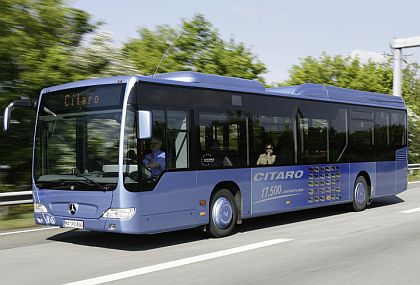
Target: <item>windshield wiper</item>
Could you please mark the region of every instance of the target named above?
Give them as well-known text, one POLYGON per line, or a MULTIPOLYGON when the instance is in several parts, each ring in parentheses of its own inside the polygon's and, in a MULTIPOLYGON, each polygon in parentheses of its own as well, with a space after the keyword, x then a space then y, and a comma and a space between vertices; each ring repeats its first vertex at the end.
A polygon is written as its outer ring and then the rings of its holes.
POLYGON ((73 174, 77 177, 80 177, 85 179, 87 181, 92 183, 97 186, 102 190, 107 191, 109 188, 106 186, 102 185, 91 179, 82 174, 73 174))
MULTIPOLYGON (((97 187, 101 190, 104 191, 109 190, 109 188, 90 180, 69 180, 59 179, 61 180, 53 181, 38 181, 39 184, 40 182, 40 187, 43 188, 53 189, 57 190, 59 189, 68 190, 68 187, 71 186, 79 188, 80 184, 83 184, 88 185, 92 187, 93 185, 97 187)), ((70 190, 75 190, 72 188, 70 188, 70 190)), ((81 177, 85 179, 87 178, 83 177, 81 177)), ((84 190, 82 189, 77 189, 80 190, 84 190)))
POLYGON ((55 118, 57 116, 54 112, 49 109, 45 107, 43 107, 43 111, 49 114, 54 116, 55 118))

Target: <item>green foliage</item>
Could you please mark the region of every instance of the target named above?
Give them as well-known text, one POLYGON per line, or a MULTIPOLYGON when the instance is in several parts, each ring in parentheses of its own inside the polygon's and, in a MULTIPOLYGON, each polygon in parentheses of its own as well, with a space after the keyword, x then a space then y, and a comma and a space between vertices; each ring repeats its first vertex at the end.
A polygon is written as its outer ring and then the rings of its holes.
POLYGON ((2 8, 0 12, 0 73, 1 95, 0 104, 2 105, 11 98, 24 94, 28 96, 35 97, 41 88, 50 84, 55 84, 68 81, 71 74, 68 65, 72 48, 78 46, 83 36, 95 28, 89 22, 89 15, 83 11, 65 6, 61 0, 2 0, 2 8))
POLYGON ((199 14, 194 16, 192 20, 183 20, 179 31, 169 26, 158 26, 154 31, 143 27, 139 31, 139 38, 131 40, 124 45, 123 49, 128 58, 134 62, 136 67, 142 74, 147 75, 154 74, 158 66, 158 73, 177 71, 193 71, 237 77, 249 79, 258 79, 263 81, 262 75, 266 70, 265 65, 242 43, 237 43, 231 38, 227 43, 221 38, 217 31, 210 22, 205 19, 203 15, 199 14))
MULTIPOLYGON (((290 79, 280 85, 296 85, 306 83, 314 83, 330 85, 340 87, 388 94, 392 94, 393 84, 393 70, 391 58, 386 62, 382 63, 369 62, 366 64, 361 64, 358 58, 344 57, 340 55, 332 56, 323 53, 318 59, 311 57, 304 57, 299 64, 293 66, 290 70, 290 79)), ((403 97, 408 108, 413 110, 409 112, 409 163, 420 162, 420 120, 418 115, 420 112, 420 80, 417 79, 419 68, 418 64, 407 64, 403 71, 403 80, 402 89, 403 97)))
POLYGON ((338 55, 333 57, 323 53, 319 59, 308 57, 303 58, 300 64, 292 66, 290 72, 290 79, 284 84, 289 85, 295 85, 309 82, 329 85, 346 88, 391 94, 392 90, 392 66, 388 63, 378 63, 370 62, 366 64, 361 64, 358 58, 345 57, 338 55))
POLYGON ((107 77, 111 76, 135 74, 139 72, 135 67, 131 60, 124 58, 121 49, 114 47, 112 40, 112 35, 108 33, 100 33, 98 34, 94 34, 90 40, 83 45, 80 46, 75 49, 71 58, 71 63, 70 65, 73 70, 74 80, 78 80, 96 77, 107 77))
MULTIPOLYGON (((94 25, 89 23, 90 15, 80 10, 67 7, 62 0, 1 0, 0 19, 0 108, 3 109, 9 102, 22 96, 36 98, 41 88, 70 81, 74 78, 74 69, 71 64, 72 52, 81 42, 84 35, 94 29, 94 25)), ((12 128, 10 132, 0 134, 0 154, 1 160, 0 164, 13 166, 2 180, 7 183, 12 183, 17 185, 30 184, 30 173, 31 165, 33 130, 35 114, 32 110, 22 110, 16 109, 13 114, 12 128)))
MULTIPOLYGON (((319 59, 308 57, 303 58, 299 64, 292 66, 289 72, 290 79, 280 85, 296 85, 306 83, 314 83, 330 85, 338 87, 349 88, 359 90, 375 92, 387 94, 392 94, 393 84, 393 70, 391 58, 385 63, 377 63, 370 61, 365 64, 361 64, 358 58, 344 57, 340 55, 332 56, 323 53, 319 59)), ((408 64, 403 71, 403 83, 402 87, 403 95, 407 105, 411 108, 416 111, 420 110, 420 100, 418 100, 420 92, 420 83, 417 77, 419 66, 416 64, 408 64)))
POLYGON ((33 204, 22 204, 24 205, 0 206, 0 231, 10 229, 22 228, 35 226, 33 215, 33 204))
POLYGON ((418 115, 414 112, 410 110, 408 112, 408 120, 409 132, 408 136, 409 152, 409 163, 420 163, 420 116, 418 115))
MULTIPOLYGON (((0 19, 0 106, 1 110, 11 101, 23 96, 35 99, 42 88, 63 83, 95 77, 125 74, 138 72, 130 61, 124 60, 120 50, 113 46, 111 36, 107 34, 94 34, 88 40, 84 40, 88 34, 94 31, 96 25, 90 23, 90 15, 83 11, 66 6, 64 0, 1 0, 0 19)), ((13 113, 11 128, 8 133, 0 133, 0 165, 9 165, 12 169, 1 175, 0 184, 5 183, 17 185, 21 185, 25 188, 29 188, 30 181, 33 133, 35 114, 32 110, 16 109, 13 113)), ((66 147, 60 150, 66 153, 66 147)), ((0 191, 6 188, 0 186, 0 191)))

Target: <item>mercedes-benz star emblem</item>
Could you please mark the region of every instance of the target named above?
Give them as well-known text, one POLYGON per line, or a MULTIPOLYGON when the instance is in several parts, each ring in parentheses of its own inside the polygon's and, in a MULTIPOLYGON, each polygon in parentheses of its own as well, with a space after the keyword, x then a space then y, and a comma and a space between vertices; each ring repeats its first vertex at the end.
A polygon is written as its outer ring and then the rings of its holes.
POLYGON ((69 213, 73 215, 77 212, 78 206, 78 204, 74 203, 70 203, 69 206, 69 213))

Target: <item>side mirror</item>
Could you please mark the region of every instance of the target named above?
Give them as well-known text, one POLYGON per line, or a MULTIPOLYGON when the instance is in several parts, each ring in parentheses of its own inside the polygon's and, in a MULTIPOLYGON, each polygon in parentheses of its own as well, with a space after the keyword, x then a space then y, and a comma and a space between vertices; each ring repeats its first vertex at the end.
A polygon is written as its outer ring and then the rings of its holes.
POLYGON ((19 107, 32 108, 34 105, 32 101, 28 99, 23 99, 25 100, 16 100, 12 102, 6 107, 4 111, 3 122, 3 130, 6 131, 9 129, 10 121, 12 112, 15 107, 19 107))
POLYGON ((152 112, 150 111, 141 110, 137 111, 137 138, 140 139, 148 139, 152 137, 152 112))

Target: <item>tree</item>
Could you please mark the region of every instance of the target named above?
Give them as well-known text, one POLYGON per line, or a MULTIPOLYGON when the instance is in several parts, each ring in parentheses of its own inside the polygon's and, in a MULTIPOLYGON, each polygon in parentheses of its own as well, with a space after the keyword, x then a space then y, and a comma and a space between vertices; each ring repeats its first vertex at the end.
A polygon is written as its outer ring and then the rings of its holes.
MULTIPOLYGON (((279 85, 294 85, 306 83, 317 83, 352 89, 382 93, 387 94, 392 94, 393 86, 393 70, 391 57, 384 63, 377 63, 370 61, 366 64, 361 64, 358 58, 346 57, 339 55, 333 57, 323 53, 318 60, 313 57, 304 57, 299 64, 292 66, 289 72, 290 78, 279 85)), ((408 106, 414 110, 420 110, 420 102, 419 98, 420 90, 420 81, 416 78, 420 67, 416 64, 408 64, 403 71, 403 79, 402 90, 403 96, 408 106)))
MULTIPOLYGON (((340 87, 388 94, 392 94, 393 82, 393 71, 391 59, 384 63, 377 63, 370 61, 366 64, 361 64, 358 58, 344 57, 340 55, 332 56, 323 53, 320 58, 308 57, 303 58, 299 64, 292 66, 289 72, 290 78, 285 82, 279 85, 296 85, 306 83, 314 83, 330 85, 340 87)), ((415 112, 420 112, 420 81, 417 77, 419 68, 418 64, 407 64, 403 71, 403 78, 402 91, 403 97, 409 109, 409 159, 411 163, 420 162, 420 137, 418 117, 415 112)))
POLYGON ((112 40, 112 34, 103 31, 102 33, 94 34, 89 41, 87 41, 75 49, 71 58, 71 66, 74 70, 74 80, 78 80, 97 77, 107 77, 111 76, 136 74, 140 72, 135 67, 133 62, 129 59, 125 58, 120 48, 115 47, 112 40))
POLYGON ((166 25, 161 26, 157 26, 155 30, 144 28, 139 29, 139 38, 131 40, 124 45, 123 49, 128 58, 132 59, 135 64, 137 69, 144 75, 175 71, 193 71, 259 80, 264 81, 261 75, 266 72, 265 65, 242 43, 237 43, 231 38, 227 43, 221 38, 217 30, 213 27, 211 23, 205 19, 203 15, 199 14, 194 16, 192 20, 183 20, 179 30, 166 25))
MULTIPOLYGON (((0 19, 0 109, 4 108, 8 102, 23 95, 27 97, 35 98, 43 87, 70 81, 74 78, 74 69, 71 63, 72 53, 75 48, 80 45, 83 37, 94 29, 95 25, 90 23, 90 16, 83 11, 65 6, 64 0, 1 0, 0 19)), ((31 110, 16 110, 13 115, 13 122, 12 129, 8 134, 0 133, 0 150, 1 164, 13 166, 4 179, 9 183, 13 183, 17 185, 29 184, 32 152, 31 148, 35 113, 31 110)))
POLYGON ((409 152, 409 163, 419 163, 420 161, 420 116, 418 115, 414 112, 410 110, 408 110, 408 120, 409 132, 408 136, 409 152))
POLYGON ((1 104, 17 95, 25 94, 29 96, 36 96, 41 87, 68 81, 71 76, 69 68, 69 61, 72 49, 78 46, 85 34, 92 31, 95 26, 89 23, 90 16, 83 11, 65 6, 62 0, 2 0, 2 8, 0 12, 0 84, 1 104))

